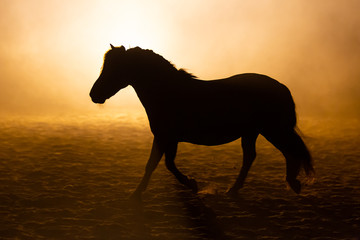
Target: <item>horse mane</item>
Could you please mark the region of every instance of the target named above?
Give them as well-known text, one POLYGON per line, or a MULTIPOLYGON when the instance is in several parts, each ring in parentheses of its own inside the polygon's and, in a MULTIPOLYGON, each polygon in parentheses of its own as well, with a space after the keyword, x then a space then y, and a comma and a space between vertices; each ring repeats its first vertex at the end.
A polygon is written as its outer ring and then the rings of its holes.
POLYGON ((178 70, 179 74, 183 75, 192 79, 197 79, 197 76, 193 75, 193 74, 186 71, 186 70, 182 68, 178 70))
POLYGON ((131 55, 135 57, 136 61, 142 62, 146 64, 151 62, 151 68, 162 69, 162 71, 166 71, 167 73, 178 74, 178 76, 189 79, 189 78, 194 79, 198 78, 184 69, 177 69, 174 64, 167 60, 162 56, 148 49, 142 49, 139 47, 134 47, 136 48, 131 48, 127 50, 126 49, 126 54, 131 55))

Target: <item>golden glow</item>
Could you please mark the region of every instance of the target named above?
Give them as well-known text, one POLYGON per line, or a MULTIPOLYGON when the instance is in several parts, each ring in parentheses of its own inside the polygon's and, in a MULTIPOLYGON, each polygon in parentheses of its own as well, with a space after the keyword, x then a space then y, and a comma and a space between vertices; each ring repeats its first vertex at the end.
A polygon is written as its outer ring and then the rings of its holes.
MULTIPOLYGON (((2 76, 0 87, 2 93, 0 97, 1 112, 43 109, 94 108, 87 94, 91 86, 98 77, 104 54, 109 48, 109 44, 152 49, 179 67, 187 69, 201 78, 208 79, 224 77, 243 72, 257 72, 272 76, 290 87, 299 105, 310 109, 315 101, 325 106, 339 104, 338 98, 345 102, 338 107, 352 108, 359 101, 358 80, 360 59, 359 55, 360 17, 356 12, 360 6, 359 1, 350 0, 343 4, 335 0, 307 3, 297 0, 280 3, 276 0, 240 1, 232 0, 225 3, 220 0, 180 1, 146 0, 99 1, 53 1, 31 0, 16 1, 4 0, 0 6, 0 25, 1 29, 0 48, 0 69, 2 76)), ((125 105, 137 101, 134 92, 130 89, 126 89, 109 101, 108 105, 125 105)))

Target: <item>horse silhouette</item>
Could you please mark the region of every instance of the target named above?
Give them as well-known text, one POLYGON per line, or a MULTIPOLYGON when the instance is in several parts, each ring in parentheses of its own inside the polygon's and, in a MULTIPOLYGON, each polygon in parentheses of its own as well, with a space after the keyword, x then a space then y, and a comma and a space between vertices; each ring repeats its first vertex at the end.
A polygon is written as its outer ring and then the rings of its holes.
POLYGON ((179 141, 203 145, 219 145, 233 141, 241 137, 241 143, 243 151, 243 164, 235 183, 227 192, 232 195, 236 195, 239 189, 243 187, 244 182, 250 168, 256 156, 255 142, 260 133, 271 143, 282 152, 286 160, 286 179, 290 187, 298 194, 301 190, 301 184, 297 177, 301 169, 304 169, 307 176, 311 176, 314 172, 310 153, 303 141, 296 131, 296 120, 295 105, 291 94, 286 86, 267 76, 253 73, 240 74, 228 78, 208 81, 200 80, 184 70, 175 68, 172 64, 161 56, 150 50, 145 50, 138 47, 126 50, 123 46, 115 47, 111 45, 111 49, 105 54, 102 72, 90 91, 91 100, 95 103, 103 103, 121 89, 131 85, 134 89, 146 111, 154 138, 151 153, 142 179, 132 196, 140 198, 143 191, 147 188, 151 175, 164 154, 167 169, 174 174, 178 181, 196 192, 198 189, 196 181, 187 177, 179 171, 175 164, 175 158, 179 141))

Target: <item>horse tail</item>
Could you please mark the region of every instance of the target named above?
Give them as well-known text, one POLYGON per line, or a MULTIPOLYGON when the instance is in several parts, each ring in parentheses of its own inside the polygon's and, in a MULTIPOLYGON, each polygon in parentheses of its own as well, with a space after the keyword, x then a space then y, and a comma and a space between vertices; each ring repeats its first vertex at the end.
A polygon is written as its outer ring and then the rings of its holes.
POLYGON ((290 110, 289 119, 289 125, 292 127, 297 139, 297 147, 296 151, 298 155, 298 156, 301 160, 301 164, 309 181, 313 181, 313 180, 315 173, 313 165, 313 160, 311 154, 302 137, 300 136, 304 136, 300 130, 297 125, 297 116, 296 112, 295 103, 291 94, 289 90, 288 89, 289 93, 290 99, 288 102, 289 105, 288 108, 290 110))
POLYGON ((315 173, 313 165, 313 160, 311 154, 302 137, 300 136, 304 136, 301 132, 297 125, 297 117, 295 103, 293 99, 292 95, 289 89, 285 86, 284 86, 289 94, 287 94, 288 98, 286 102, 287 104, 285 113, 287 117, 286 118, 287 123, 286 125, 292 129, 293 129, 294 135, 295 146, 293 147, 296 149, 293 149, 297 156, 301 162, 301 166, 304 170, 307 177, 308 181, 309 182, 313 181, 315 173))
POLYGON ((288 98, 286 102, 287 104, 287 110, 286 112, 288 116, 288 123, 291 128, 295 128, 297 124, 297 117, 295 103, 293 99, 292 95, 289 89, 284 85, 285 89, 286 88, 288 95, 287 93, 288 98))
POLYGON ((308 148, 301 137, 300 136, 301 133, 299 129, 296 127, 294 130, 295 134, 298 135, 297 153, 299 158, 301 159, 301 163, 307 177, 308 181, 310 181, 311 182, 314 178, 315 173, 313 165, 313 160, 310 152, 308 148))

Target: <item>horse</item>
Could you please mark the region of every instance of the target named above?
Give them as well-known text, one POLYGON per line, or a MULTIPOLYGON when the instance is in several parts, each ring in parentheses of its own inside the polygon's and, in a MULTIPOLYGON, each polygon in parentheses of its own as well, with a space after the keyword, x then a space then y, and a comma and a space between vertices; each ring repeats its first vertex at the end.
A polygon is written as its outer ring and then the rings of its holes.
POLYGON ((181 183, 196 193, 198 189, 197 182, 183 174, 175 165, 175 159, 179 142, 186 142, 194 144, 210 146, 224 144, 241 138, 241 144, 243 151, 243 161, 241 169, 233 186, 226 192, 235 197, 243 186, 249 170, 256 156, 255 144, 259 133, 284 154, 286 161, 286 180, 291 189, 299 195, 301 188, 301 184, 297 177, 303 168, 307 177, 311 177, 314 172, 311 155, 304 142, 297 132, 295 105, 293 98, 288 88, 276 80, 265 75, 253 73, 245 73, 218 80, 201 80, 183 69, 179 69, 160 55, 150 50, 134 47, 126 50, 124 46, 116 47, 110 44, 111 48, 105 53, 103 66, 99 77, 91 88, 90 97, 94 103, 102 104, 120 90, 129 85, 133 87, 147 114, 151 130, 154 137, 150 156, 145 168, 145 173, 132 196, 139 199, 148 186, 151 175, 164 154, 166 167, 177 179, 181 183))

